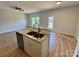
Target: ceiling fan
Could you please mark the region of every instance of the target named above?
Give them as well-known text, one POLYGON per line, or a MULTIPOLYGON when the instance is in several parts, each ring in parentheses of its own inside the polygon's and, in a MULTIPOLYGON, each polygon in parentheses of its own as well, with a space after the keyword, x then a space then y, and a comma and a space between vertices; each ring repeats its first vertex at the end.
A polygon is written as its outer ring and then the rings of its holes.
POLYGON ((22 8, 15 6, 8 6, 11 8, 16 9, 14 10, 24 11, 22 8))
POLYGON ((21 7, 15 6, 10 5, 5 2, 4 3, 2 2, 4 4, 2 5, 13 9, 16 10, 20 11, 24 11, 21 7))

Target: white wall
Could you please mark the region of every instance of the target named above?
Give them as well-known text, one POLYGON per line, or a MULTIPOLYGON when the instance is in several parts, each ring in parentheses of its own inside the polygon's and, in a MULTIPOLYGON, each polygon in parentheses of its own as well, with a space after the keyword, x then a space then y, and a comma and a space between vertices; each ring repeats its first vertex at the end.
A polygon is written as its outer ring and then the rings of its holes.
POLYGON ((16 30, 24 28, 26 25, 26 16, 23 14, 10 8, 6 7, 4 7, 0 5, 0 33, 2 33, 12 31, 16 31, 16 30))
POLYGON ((57 32, 61 32, 68 33, 74 35, 76 35, 76 27, 78 15, 79 10, 79 6, 76 6, 72 7, 68 8, 70 7, 66 8, 64 8, 56 10, 44 11, 46 12, 33 13, 28 15, 28 20, 27 18, 28 22, 27 20, 29 26, 30 24, 31 26, 31 16, 37 16, 37 14, 40 18, 40 26, 43 27, 48 27, 48 16, 53 16, 54 18, 54 27, 53 31, 57 32))

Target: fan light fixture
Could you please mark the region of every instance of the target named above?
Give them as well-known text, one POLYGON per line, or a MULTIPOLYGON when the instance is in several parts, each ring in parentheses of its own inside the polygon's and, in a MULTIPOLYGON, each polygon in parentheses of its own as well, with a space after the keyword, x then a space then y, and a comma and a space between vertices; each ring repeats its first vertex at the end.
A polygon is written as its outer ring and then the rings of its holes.
POLYGON ((57 1, 56 4, 59 5, 63 2, 61 1, 57 1))

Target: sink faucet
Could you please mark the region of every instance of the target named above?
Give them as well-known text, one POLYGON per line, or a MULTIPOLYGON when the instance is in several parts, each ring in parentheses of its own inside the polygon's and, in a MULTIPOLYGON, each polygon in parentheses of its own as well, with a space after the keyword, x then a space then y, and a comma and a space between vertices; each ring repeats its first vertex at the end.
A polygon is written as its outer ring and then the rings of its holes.
POLYGON ((38 32, 40 32, 39 24, 37 23, 36 22, 33 26, 33 29, 36 24, 38 25, 38 32))

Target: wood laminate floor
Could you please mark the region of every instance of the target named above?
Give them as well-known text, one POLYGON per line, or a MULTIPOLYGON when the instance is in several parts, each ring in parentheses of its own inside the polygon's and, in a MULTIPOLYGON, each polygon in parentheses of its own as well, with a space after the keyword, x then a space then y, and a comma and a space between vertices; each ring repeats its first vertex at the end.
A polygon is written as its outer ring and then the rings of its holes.
POLYGON ((51 33, 50 38, 50 46, 49 50, 50 48, 49 53, 50 58, 51 56, 56 57, 72 57, 74 53, 76 46, 77 42, 76 38, 75 38, 72 36, 64 34, 60 34, 51 32, 50 35, 51 33), (53 35, 53 36, 52 37, 52 35, 53 35))
POLYGON ((13 56, 18 57, 24 57, 29 56, 26 52, 18 48, 16 37, 16 33, 14 32, 10 32, 8 33, 0 34, 0 57, 15 57, 13 56))
MULTIPOLYGON (((49 55, 47 56, 52 57, 68 57, 66 56, 70 57, 73 56, 74 52, 77 42, 77 41, 74 37, 66 35, 64 35, 56 33, 50 32, 50 38, 49 51, 49 55)), ((18 48, 16 37, 16 33, 14 32, 10 32, 8 33, 0 34, 0 57, 29 57, 29 55, 24 51, 18 48)))

